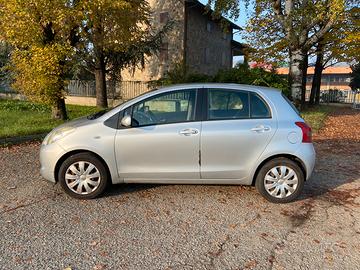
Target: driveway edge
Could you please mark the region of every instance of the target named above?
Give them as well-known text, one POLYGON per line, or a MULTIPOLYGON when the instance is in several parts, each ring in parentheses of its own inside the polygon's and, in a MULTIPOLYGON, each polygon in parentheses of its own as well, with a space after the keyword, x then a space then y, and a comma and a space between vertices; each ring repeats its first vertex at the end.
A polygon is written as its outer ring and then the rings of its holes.
POLYGON ((22 136, 11 137, 5 138, 0 138, 0 147, 4 147, 6 146, 20 144, 25 142, 38 141, 42 141, 47 134, 48 133, 40 133, 42 134, 37 134, 22 136))

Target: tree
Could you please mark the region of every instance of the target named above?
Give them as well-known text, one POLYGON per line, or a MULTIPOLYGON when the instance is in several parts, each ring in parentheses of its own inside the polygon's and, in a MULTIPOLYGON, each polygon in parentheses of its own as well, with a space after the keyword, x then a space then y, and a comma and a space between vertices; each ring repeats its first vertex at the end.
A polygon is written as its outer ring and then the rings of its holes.
POLYGON ((9 73, 7 69, 10 59, 10 54, 11 50, 9 45, 6 42, 0 41, 0 89, 5 86, 6 87, 9 81, 9 73))
POLYGON ((353 67, 352 70, 352 76, 350 84, 351 89, 357 93, 360 92, 360 63, 359 63, 353 67))
MULTIPOLYGON (((306 73, 308 52, 325 34, 329 32, 334 23, 344 18, 344 14, 345 0, 318 0, 314 1, 304 0, 254 0, 255 11, 250 22, 250 27, 254 42, 251 46, 262 49, 261 51, 268 55, 285 55, 289 60, 290 69, 289 74, 292 96, 296 99, 301 99, 303 104, 305 100, 305 92, 303 88, 303 78, 306 73)), ((239 14, 239 0, 209 0, 209 4, 214 4, 215 14, 230 14, 231 17, 236 18, 239 14)))
POLYGON ((322 37, 316 45, 315 54, 316 58, 315 67, 311 91, 309 103, 312 104, 319 104, 320 96, 321 77, 324 69, 340 62, 357 63, 359 62, 360 53, 360 49, 359 45, 360 39, 359 35, 352 34, 360 29, 359 8, 348 5, 344 21, 336 23, 330 31, 322 37))
POLYGON ((137 0, 120 0, 116 1, 110 0, 96 0, 90 1, 84 0, 80 0, 82 8, 83 20, 81 32, 83 44, 82 48, 84 57, 90 70, 94 71, 96 84, 96 103, 98 107, 107 107, 106 74, 111 71, 116 71, 130 64, 135 64, 143 59, 143 54, 150 53, 155 49, 150 45, 159 43, 157 39, 163 35, 159 34, 152 34, 150 31, 150 8, 147 1, 137 0))
POLYGON ((320 92, 321 82, 322 72, 324 68, 324 42, 322 38, 317 44, 315 53, 316 57, 313 80, 311 89, 309 102, 311 105, 315 104, 319 104, 320 98, 320 92))
POLYGON ((11 45, 13 49, 11 56, 10 66, 14 79, 13 87, 23 93, 30 99, 51 105, 53 118, 62 119, 67 119, 64 98, 64 92, 66 84, 66 76, 74 53, 73 46, 76 41, 77 13, 74 7, 74 1, 68 0, 30 0, 26 1, 8 0, 0 0, 0 37, 11 45))

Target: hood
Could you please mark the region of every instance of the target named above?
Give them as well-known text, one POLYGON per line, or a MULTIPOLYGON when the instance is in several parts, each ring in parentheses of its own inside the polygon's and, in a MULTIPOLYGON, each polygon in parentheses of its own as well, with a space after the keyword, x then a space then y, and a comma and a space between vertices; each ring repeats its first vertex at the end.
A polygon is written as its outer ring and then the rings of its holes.
POLYGON ((64 127, 73 127, 77 128, 78 127, 87 125, 96 121, 94 120, 90 120, 86 117, 88 116, 83 116, 85 117, 77 118, 75 119, 64 123, 60 125, 53 129, 55 130, 64 127))

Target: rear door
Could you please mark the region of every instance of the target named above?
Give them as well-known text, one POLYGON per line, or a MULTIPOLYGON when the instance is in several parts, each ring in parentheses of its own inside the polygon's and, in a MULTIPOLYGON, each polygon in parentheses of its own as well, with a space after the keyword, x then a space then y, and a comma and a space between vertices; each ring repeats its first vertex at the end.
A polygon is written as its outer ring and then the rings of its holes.
POLYGON ((206 117, 202 124, 201 145, 201 178, 210 179, 242 179, 248 176, 254 164, 266 147, 277 128, 275 119, 273 119, 270 108, 264 100, 258 94, 245 91, 226 89, 208 89, 206 96, 207 107, 206 117))

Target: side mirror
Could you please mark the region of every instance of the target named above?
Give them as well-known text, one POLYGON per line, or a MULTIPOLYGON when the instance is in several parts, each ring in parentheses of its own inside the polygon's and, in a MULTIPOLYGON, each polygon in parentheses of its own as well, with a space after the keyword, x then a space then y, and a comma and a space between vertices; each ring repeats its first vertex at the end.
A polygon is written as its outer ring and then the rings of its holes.
POLYGON ((128 115, 124 116, 121 120, 121 125, 125 127, 131 127, 132 121, 132 119, 130 115, 128 115))

